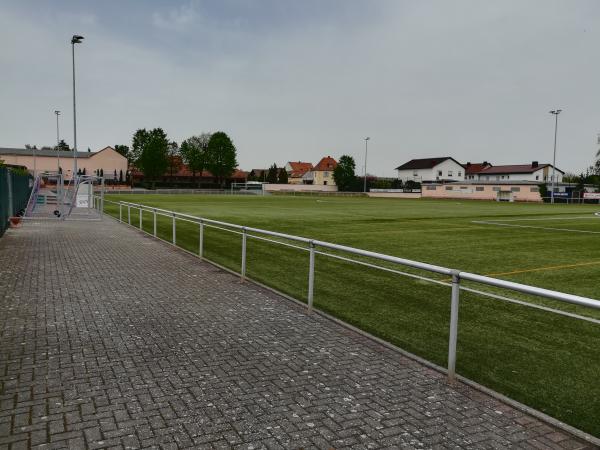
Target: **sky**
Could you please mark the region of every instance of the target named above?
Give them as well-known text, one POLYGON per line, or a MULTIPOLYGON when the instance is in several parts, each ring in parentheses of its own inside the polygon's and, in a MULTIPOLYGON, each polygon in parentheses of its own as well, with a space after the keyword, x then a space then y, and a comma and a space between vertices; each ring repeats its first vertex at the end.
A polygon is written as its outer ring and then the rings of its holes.
POLYGON ((600 2, 596 0, 409 1, 397 0, 173 0, 85 1, 1 0, 0 11, 0 147, 56 144, 55 109, 60 110, 61 137, 73 144, 71 35, 84 35, 85 41, 76 48, 78 150, 97 150, 116 143, 129 145, 135 129, 161 127, 177 142, 203 132, 226 131, 237 146, 239 167, 245 170, 300 160, 316 163, 321 157, 348 154, 356 159, 358 173, 364 170, 365 139, 368 135, 368 174, 394 176, 394 168, 412 158, 451 156, 462 162, 488 161, 496 165, 552 161, 555 122, 549 111, 559 108, 557 167, 577 173, 593 163, 600 131, 600 2))

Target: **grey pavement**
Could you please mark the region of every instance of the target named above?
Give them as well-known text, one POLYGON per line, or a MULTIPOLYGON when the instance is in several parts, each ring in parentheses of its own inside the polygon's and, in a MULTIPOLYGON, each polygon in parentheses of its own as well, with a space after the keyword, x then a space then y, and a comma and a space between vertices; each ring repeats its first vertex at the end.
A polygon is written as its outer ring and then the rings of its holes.
POLYGON ((49 222, 8 230, 0 242, 0 449, 117 448, 246 448, 326 448, 585 448, 585 443, 466 385, 449 386, 441 374, 318 315, 307 315, 303 307, 250 283, 240 283, 238 278, 171 246, 108 219, 102 222, 49 222))

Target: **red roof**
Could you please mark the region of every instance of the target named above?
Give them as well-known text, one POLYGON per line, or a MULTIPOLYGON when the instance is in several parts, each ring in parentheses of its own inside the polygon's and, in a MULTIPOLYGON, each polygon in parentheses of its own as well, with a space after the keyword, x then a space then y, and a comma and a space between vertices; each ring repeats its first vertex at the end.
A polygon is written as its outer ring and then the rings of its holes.
POLYGON ((327 171, 334 170, 337 165, 337 161, 329 156, 323 158, 315 165, 313 170, 316 171, 327 171))
MULTIPOLYGON (((523 165, 513 165, 495 166, 489 167, 480 171, 479 174, 501 174, 524 173, 532 173, 545 167, 550 166, 550 164, 527 164, 523 165)), ((562 173, 563 172, 558 169, 555 170, 559 171, 562 173)))
POLYGON ((291 178, 292 177, 301 177, 307 172, 313 169, 313 167, 312 163, 308 162, 300 162, 302 161, 294 162, 290 162, 292 161, 288 162, 288 163, 292 169, 290 173, 291 178))
POLYGON ((492 166, 491 164, 486 162, 480 163, 472 163, 468 162, 468 163, 463 165, 465 169, 465 174, 468 175, 472 174, 476 174, 487 168, 492 166))

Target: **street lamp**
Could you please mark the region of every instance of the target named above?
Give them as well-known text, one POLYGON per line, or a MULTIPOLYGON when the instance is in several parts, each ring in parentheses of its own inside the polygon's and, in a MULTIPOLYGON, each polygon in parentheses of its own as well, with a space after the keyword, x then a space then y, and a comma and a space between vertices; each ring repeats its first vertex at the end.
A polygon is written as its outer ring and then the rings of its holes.
POLYGON ((552 182, 551 203, 554 204, 555 181, 555 177, 556 155, 557 139, 557 135, 558 115, 563 111, 560 109, 556 109, 549 112, 555 116, 555 122, 554 145, 553 159, 552 176, 552 182))
POLYGON ((76 44, 82 43, 84 37, 79 35, 73 35, 71 40, 72 48, 72 64, 73 86, 73 112, 74 134, 74 145, 73 149, 74 155, 73 161, 74 160, 72 179, 76 176, 77 172, 77 144, 76 121, 76 103, 75 80, 75 56, 74 49, 76 44))
POLYGON ((59 110, 55 110, 54 113, 56 116, 56 123, 57 143, 57 170, 60 174, 60 153, 59 125, 59 116, 61 112, 59 110))
POLYGON ((368 142, 370 139, 370 137, 366 137, 365 139, 364 137, 365 143, 365 153, 364 172, 364 179, 363 192, 366 193, 367 179, 366 180, 367 172, 367 162, 368 146, 368 142))

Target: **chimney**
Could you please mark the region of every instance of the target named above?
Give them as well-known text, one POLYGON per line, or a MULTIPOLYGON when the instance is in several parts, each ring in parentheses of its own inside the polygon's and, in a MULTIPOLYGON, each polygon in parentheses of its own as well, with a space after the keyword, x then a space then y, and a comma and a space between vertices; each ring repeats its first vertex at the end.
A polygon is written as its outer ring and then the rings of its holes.
POLYGON ((471 166, 471 162, 467 162, 466 166, 469 167, 471 166))
POLYGON ((487 166, 489 163, 487 161, 483 161, 482 165, 485 166, 487 166))
POLYGON ((532 161, 532 165, 531 163, 532 168, 534 168, 538 167, 539 163, 538 165, 538 161, 532 161))

